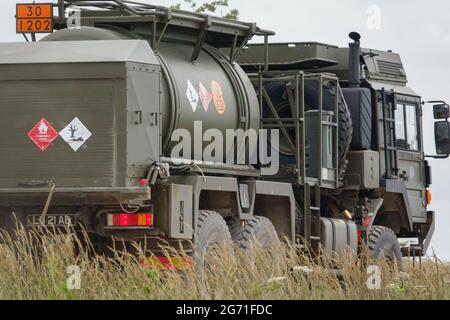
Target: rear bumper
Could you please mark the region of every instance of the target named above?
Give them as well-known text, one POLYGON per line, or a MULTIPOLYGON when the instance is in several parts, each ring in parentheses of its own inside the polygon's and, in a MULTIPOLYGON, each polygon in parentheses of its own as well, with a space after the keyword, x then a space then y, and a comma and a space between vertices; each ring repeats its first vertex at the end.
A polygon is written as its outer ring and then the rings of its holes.
MULTIPOLYGON (((51 201, 52 205, 102 205, 122 203, 129 201, 145 201, 151 199, 151 188, 133 187, 105 188, 92 187, 94 188, 55 188, 51 201)), ((14 188, 8 189, 0 189, 0 206, 24 206, 41 205, 46 202, 49 197, 50 192, 50 188, 26 188, 20 189, 14 188)))

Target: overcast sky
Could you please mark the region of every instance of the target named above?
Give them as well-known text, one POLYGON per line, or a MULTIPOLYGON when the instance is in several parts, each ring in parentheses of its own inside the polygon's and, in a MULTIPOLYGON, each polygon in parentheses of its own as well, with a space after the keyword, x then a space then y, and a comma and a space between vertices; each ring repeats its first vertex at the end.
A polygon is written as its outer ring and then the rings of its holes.
MULTIPOLYGON (((384 50, 390 49, 401 54, 409 80, 409 86, 421 95, 427 100, 443 99, 450 103, 450 86, 448 76, 450 72, 450 2, 445 0, 370 0, 313 0, 230 0, 232 6, 241 11, 241 20, 258 23, 262 28, 274 30, 278 34, 271 40, 292 42, 297 41, 316 41, 345 46, 349 40, 347 36, 350 31, 358 31, 362 36, 362 46, 384 50), (380 25, 373 19, 377 13, 377 7, 381 15, 380 25)), ((437 215, 437 228, 432 245, 438 256, 450 262, 450 158, 449 160, 431 161, 433 168, 433 208, 437 215)), ((15 2, 31 2, 33 1, 0 0, 0 41, 23 41, 22 36, 15 35, 15 2)), ((432 116, 429 108, 425 113, 425 148, 427 153, 434 153, 433 128, 432 116)), ((179 0, 140 0, 144 2, 163 5, 171 5, 179 0)))

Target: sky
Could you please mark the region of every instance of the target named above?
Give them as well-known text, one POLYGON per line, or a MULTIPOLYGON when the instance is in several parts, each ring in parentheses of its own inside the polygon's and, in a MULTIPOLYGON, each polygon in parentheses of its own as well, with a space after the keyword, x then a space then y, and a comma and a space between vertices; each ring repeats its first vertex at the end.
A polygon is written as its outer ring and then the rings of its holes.
MULTIPOLYGON (((289 42, 317 41, 345 47, 349 43, 348 35, 349 31, 358 31, 362 37, 361 42, 363 47, 392 51, 400 53, 408 76, 409 86, 422 96, 425 101, 436 100, 444 100, 450 103, 450 82, 446 73, 450 71, 450 2, 446 0, 339 0, 316 0, 312 1, 298 0, 230 0, 231 7, 239 9, 241 13, 240 19, 249 22, 256 22, 261 28, 273 30, 277 33, 270 41, 289 42)), ((432 187, 433 203, 430 209, 436 211, 436 230, 432 243, 432 248, 440 259, 450 261, 450 159, 445 160, 431 160, 433 171, 433 183, 432 187)), ((0 42, 23 41, 22 35, 15 35, 15 23, 14 18, 16 2, 32 2, 25 0, 0 0, 0 42)), ((433 134, 433 123, 431 106, 426 106, 424 118, 425 153, 431 154, 435 153, 433 134)), ((139 0, 143 2, 162 5, 172 5, 179 0, 139 0)))

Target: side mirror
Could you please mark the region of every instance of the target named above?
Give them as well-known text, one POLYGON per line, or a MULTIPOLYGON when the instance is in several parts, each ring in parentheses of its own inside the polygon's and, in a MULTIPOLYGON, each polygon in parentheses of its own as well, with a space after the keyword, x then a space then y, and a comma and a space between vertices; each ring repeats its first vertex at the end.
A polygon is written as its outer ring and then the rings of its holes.
POLYGON ((449 105, 445 104, 437 104, 439 105, 434 105, 433 108, 434 119, 438 120, 447 119, 450 117, 450 114, 449 105))
POLYGON ((438 155, 449 155, 450 153, 450 123, 446 121, 440 121, 435 123, 435 135, 436 151, 438 155))

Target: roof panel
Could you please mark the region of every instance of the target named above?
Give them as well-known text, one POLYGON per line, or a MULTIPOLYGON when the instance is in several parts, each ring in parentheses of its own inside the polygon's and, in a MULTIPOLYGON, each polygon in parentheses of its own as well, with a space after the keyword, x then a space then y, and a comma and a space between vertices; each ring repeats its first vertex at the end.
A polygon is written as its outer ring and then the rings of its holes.
POLYGON ((10 64, 57 63, 84 63, 107 62, 133 62, 146 64, 159 65, 158 61, 147 41, 139 40, 106 40, 102 41, 48 41, 24 43, 4 43, 0 44, 0 64, 10 64))

